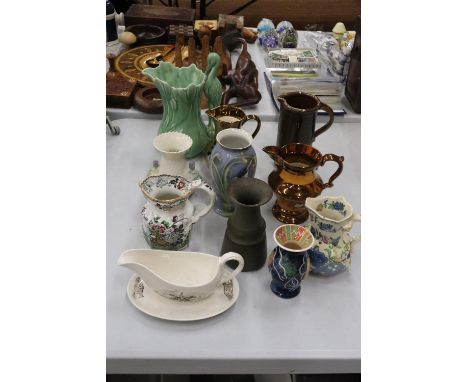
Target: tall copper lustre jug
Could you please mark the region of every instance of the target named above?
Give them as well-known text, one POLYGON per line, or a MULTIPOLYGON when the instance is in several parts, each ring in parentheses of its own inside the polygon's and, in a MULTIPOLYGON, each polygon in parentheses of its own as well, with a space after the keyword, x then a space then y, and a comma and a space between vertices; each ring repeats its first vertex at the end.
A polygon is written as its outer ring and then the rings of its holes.
POLYGON ((273 146, 266 146, 263 149, 275 162, 277 168, 268 176, 268 183, 272 188, 277 197, 276 202, 272 210, 276 219, 284 223, 288 223, 299 224, 305 222, 308 218, 308 212, 305 206, 305 200, 309 197, 315 197, 321 194, 322 190, 333 186, 333 181, 342 173, 344 157, 333 154, 322 154, 312 146, 304 144, 292 143, 281 147, 273 146), (333 161, 337 163, 338 167, 325 184, 320 177, 316 172, 316 168, 323 166, 328 161, 333 161))

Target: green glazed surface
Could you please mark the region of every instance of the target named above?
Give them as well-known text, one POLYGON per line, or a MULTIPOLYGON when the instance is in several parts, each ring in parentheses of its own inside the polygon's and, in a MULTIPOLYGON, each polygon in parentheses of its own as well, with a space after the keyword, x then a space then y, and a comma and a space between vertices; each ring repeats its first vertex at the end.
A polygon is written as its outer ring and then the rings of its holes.
POLYGON ((186 154, 186 158, 193 158, 214 142, 214 126, 211 120, 208 126, 204 124, 201 117, 200 102, 200 97, 203 89, 207 97, 210 108, 218 106, 221 102, 222 88, 220 83, 216 76, 216 71, 221 58, 215 53, 209 53, 206 75, 193 64, 187 67, 177 68, 172 63, 162 62, 157 68, 147 68, 143 70, 144 74, 151 78, 161 95, 164 111, 158 134, 174 131, 184 133, 192 138, 193 144, 186 154))

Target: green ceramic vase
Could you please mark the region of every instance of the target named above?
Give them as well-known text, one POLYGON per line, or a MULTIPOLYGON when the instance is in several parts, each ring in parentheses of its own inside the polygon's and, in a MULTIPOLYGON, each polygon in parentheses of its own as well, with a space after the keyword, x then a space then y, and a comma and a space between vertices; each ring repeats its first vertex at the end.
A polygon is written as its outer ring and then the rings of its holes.
POLYGON ((176 131, 187 135, 192 139, 193 144, 186 154, 186 158, 192 158, 203 152, 206 148, 211 147, 214 141, 214 125, 212 121, 205 125, 201 117, 200 98, 203 90, 208 99, 209 108, 220 106, 222 91, 222 86, 216 76, 216 71, 220 62, 220 56, 212 52, 208 56, 207 67, 205 73, 200 70, 193 64, 187 67, 177 68, 172 63, 162 62, 157 68, 145 68, 142 72, 152 80, 159 91, 161 95, 164 111, 158 134, 176 131))

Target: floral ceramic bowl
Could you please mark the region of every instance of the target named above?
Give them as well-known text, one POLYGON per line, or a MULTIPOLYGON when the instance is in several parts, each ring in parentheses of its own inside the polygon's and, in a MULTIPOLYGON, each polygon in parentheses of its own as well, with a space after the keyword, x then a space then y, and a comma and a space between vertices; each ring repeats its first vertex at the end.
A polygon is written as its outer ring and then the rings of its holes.
POLYGON ((273 237, 277 245, 286 250, 292 252, 303 252, 309 249, 314 246, 315 242, 314 238, 311 232, 305 228, 301 226, 293 224, 287 224, 278 227, 275 231, 273 237))

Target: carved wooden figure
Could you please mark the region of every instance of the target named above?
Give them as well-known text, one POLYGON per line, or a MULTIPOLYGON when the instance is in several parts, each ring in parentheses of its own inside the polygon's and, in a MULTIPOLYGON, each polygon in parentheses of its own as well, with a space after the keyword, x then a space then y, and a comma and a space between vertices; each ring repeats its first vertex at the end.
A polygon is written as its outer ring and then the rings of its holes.
POLYGON ((183 35, 179 34, 177 35, 176 44, 174 61, 174 65, 179 68, 183 66, 182 55, 182 47, 184 46, 183 35), (182 37, 182 38, 179 37, 183 36, 182 37))
POLYGON ((192 65, 190 64, 196 63, 196 49, 195 42, 194 38, 190 37, 188 43, 188 54, 187 61, 188 65, 192 65))
POLYGON ((204 72, 207 66, 207 58, 210 51, 209 42, 210 37, 207 35, 206 35, 202 37, 202 50, 202 69, 204 72))
POLYGON ((109 70, 106 75, 106 107, 129 108, 132 106, 134 96, 137 86, 136 80, 130 80, 125 78, 118 73, 115 68, 116 56, 110 53, 106 56, 109 62, 109 70))
POLYGON ((212 34, 211 27, 205 24, 204 24, 199 27, 197 34, 197 36, 201 42, 204 36, 208 36, 209 37, 209 41, 211 41, 211 36, 212 34))
POLYGON ((231 69, 226 76, 223 77, 230 86, 223 94, 221 104, 224 105, 229 104, 229 99, 236 97, 238 102, 231 104, 235 106, 244 106, 256 104, 261 100, 261 95, 258 89, 258 71, 247 50, 247 42, 243 39, 239 37, 238 42, 242 43, 243 47, 236 64, 235 69, 231 69))
POLYGON ((228 57, 226 53, 223 45, 222 38, 221 36, 217 36, 214 42, 213 49, 213 51, 217 53, 220 56, 221 60, 221 64, 219 69, 218 70, 217 75, 218 77, 222 76, 227 75, 228 71, 232 69, 232 67, 230 57, 228 57))

